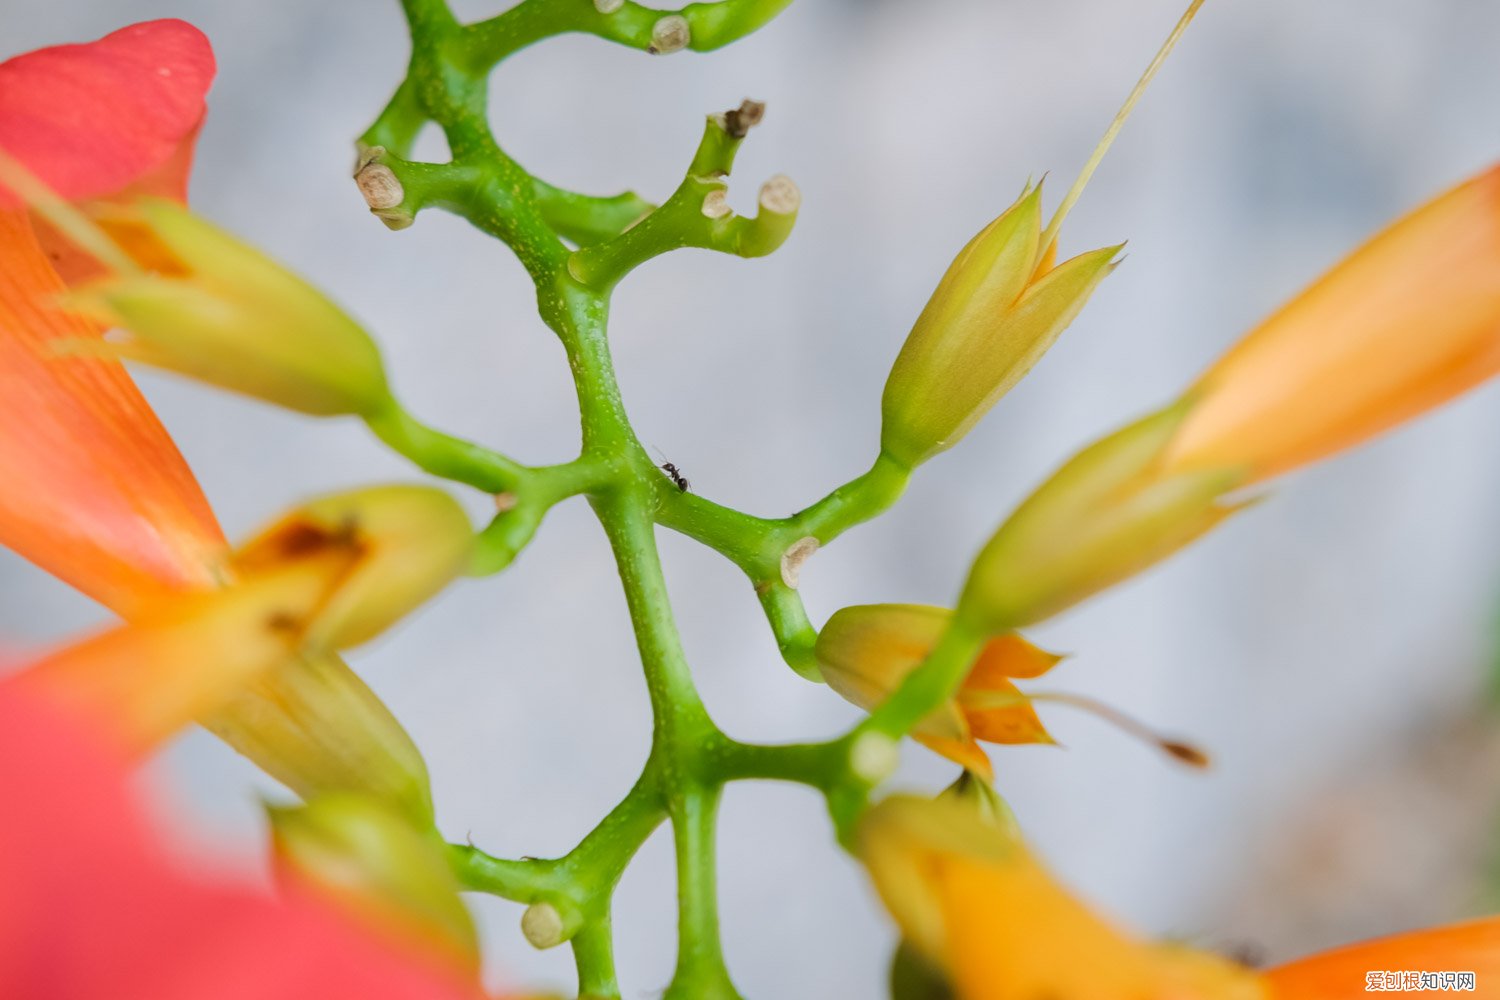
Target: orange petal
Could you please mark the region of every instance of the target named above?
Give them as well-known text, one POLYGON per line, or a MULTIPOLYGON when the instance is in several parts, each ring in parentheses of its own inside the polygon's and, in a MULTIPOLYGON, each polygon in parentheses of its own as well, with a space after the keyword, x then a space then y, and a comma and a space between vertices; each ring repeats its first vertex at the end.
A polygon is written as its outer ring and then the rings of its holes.
POLYGON ((26 219, 18 212, 0 211, 0 398, 5 398, 10 418, 0 432, 0 475, 8 486, 0 495, 0 542, 127 617, 137 614, 167 592, 212 584, 224 543, 213 514, 183 459, 124 369, 117 362, 60 354, 59 343, 100 334, 94 326, 60 312, 55 304, 66 289, 40 248, 26 219))
MULTIPOLYGON (((919 742, 979 774, 990 775, 992 765, 974 738, 996 743, 1017 744, 1054 742, 1020 691, 1009 682, 1010 677, 1036 678, 1056 665, 1063 657, 1041 649, 1012 632, 995 638, 985 644, 957 697, 924 719, 912 736, 919 742), (966 704, 964 694, 1007 696, 1003 705, 966 704)), ((819 635, 817 649, 825 679, 834 690, 853 703, 870 710, 886 699, 929 653, 951 620, 951 610, 921 605, 868 605, 842 609, 831 618, 819 635)))
POLYGON ((65 707, 71 715, 86 718, 130 752, 145 752, 195 720, 219 709, 260 676, 295 659, 300 650, 303 624, 319 610, 357 556, 350 551, 328 550, 265 572, 234 586, 191 594, 155 608, 145 619, 114 628, 56 652, 7 681, 65 707))
POLYGON ((1015 685, 1002 678, 992 680, 980 686, 972 675, 959 694, 959 706, 975 739, 993 743, 1013 745, 1056 743, 1035 713, 1033 705, 1015 685))
POLYGON ((966 687, 985 688, 1001 683, 1007 678, 1033 679, 1046 673, 1063 660, 1063 656, 1040 648, 1016 633, 1007 633, 990 640, 984 647, 974 665, 966 682, 966 687))
POLYGON ((1266 478, 1350 447, 1414 417, 1500 373, 1500 170, 1500 166, 1451 190, 1386 229, 1252 332, 1204 375, 1189 397, 1196 400, 1166 460, 1169 467, 1227 467, 1245 470, 1251 480, 1266 478))
POLYGON ((1073 1000, 1260 1000, 1266 995, 1252 974, 1213 955, 1141 942, 1097 915, 1055 881, 1010 829, 986 822, 972 807, 957 801, 893 797, 872 808, 861 823, 857 848, 882 897, 908 939, 944 970, 960 1000, 1035 1000, 1043 997, 1073 1000))
POLYGON ((1500 916, 1482 919, 1372 940, 1309 956, 1267 972, 1276 1000, 1337 1000, 1365 993, 1369 973, 1424 971, 1474 973, 1478 992, 1490 991, 1500 979, 1500 916))
POLYGON ((956 738, 928 735, 920 731, 912 733, 912 738, 924 746, 981 777, 987 782, 992 782, 994 778, 993 764, 983 749, 973 737, 956 738))

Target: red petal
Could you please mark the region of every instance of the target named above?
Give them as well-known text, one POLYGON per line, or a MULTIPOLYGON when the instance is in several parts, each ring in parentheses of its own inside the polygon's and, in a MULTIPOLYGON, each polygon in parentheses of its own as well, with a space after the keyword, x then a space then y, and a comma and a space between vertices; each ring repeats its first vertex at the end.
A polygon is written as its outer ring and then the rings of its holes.
POLYGON ((279 900, 231 881, 207 881, 181 872, 158 850, 127 791, 124 767, 68 720, 0 684, 0 801, 25 804, 0 824, 0 996, 41 1000, 83 1000, 106 997, 150 997, 154 1000, 277 1000, 288 997, 315 997, 326 1000, 475 1000, 476 994, 451 973, 400 942, 377 939, 348 924, 314 898, 297 892, 279 900))
MULTIPOLYGON (((58 193, 72 200, 112 195, 169 164, 194 133, 204 114, 204 98, 215 73, 214 55, 204 34, 184 21, 169 19, 131 25, 92 43, 48 47, 0 63, 0 149, 16 157, 58 193)), ((185 187, 185 170, 176 169, 170 192, 181 198, 185 187)))
POLYGON ((38 246, 27 221, 17 212, 0 211, 0 397, 7 405, 0 440, 0 542, 124 615, 133 615, 165 591, 213 583, 213 567, 223 548, 222 534, 191 472, 122 366, 113 361, 59 354, 59 341, 98 337, 97 329, 56 309, 65 288, 38 246))

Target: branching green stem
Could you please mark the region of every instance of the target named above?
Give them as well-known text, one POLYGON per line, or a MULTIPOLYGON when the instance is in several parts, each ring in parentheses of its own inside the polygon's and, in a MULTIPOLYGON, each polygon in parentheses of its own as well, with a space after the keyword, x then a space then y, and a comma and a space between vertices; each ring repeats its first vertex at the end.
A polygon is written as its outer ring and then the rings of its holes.
POLYGON ((636 784, 600 824, 560 859, 502 860, 471 846, 449 846, 450 863, 464 887, 543 908, 556 932, 538 944, 571 941, 582 995, 619 998, 610 931, 612 894, 629 861, 663 821, 671 824, 677 857, 680 953, 667 998, 737 998, 719 944, 715 862, 716 816, 724 785, 734 780, 767 779, 802 783, 823 793, 843 843, 879 775, 861 769, 860 746, 901 735, 955 687, 971 637, 956 628, 891 701, 848 735, 825 743, 765 747, 732 740, 716 727, 696 690, 672 614, 654 531, 659 524, 709 545, 739 565, 755 587, 787 663, 816 680, 815 632, 795 588, 801 557, 896 502, 910 471, 882 453, 869 471, 790 518, 756 518, 678 489, 658 470, 632 429, 616 382, 606 334, 609 290, 636 265, 679 247, 700 247, 748 257, 769 253, 788 237, 799 199, 790 181, 776 177, 762 189, 757 217, 737 218, 723 200, 735 153, 761 109, 753 104, 709 119, 685 179, 660 207, 630 193, 600 197, 563 190, 531 175, 499 148, 487 124, 488 72, 500 61, 530 44, 563 32, 585 32, 645 50, 712 49, 757 29, 791 0, 731 0, 690 4, 676 12, 582 0, 526 0, 487 21, 462 26, 442 0, 403 0, 414 44, 406 78, 362 139, 356 177, 375 214, 393 228, 403 228, 428 206, 455 212, 510 246, 534 280, 540 313, 566 350, 581 415, 582 449, 577 460, 535 468, 425 426, 395 404, 366 421, 381 440, 428 472, 496 495, 498 513, 479 536, 473 573, 505 569, 528 542, 551 507, 569 496, 584 495, 598 517, 615 558, 653 709, 652 749, 636 784), (417 135, 429 121, 443 128, 453 155, 449 164, 408 160, 417 135))

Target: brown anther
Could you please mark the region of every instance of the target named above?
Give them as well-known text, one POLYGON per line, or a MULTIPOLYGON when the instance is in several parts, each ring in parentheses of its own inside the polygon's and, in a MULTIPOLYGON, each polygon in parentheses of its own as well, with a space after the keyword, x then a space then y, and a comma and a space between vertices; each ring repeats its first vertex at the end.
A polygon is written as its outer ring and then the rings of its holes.
POLYGON ((299 521, 289 525, 275 537, 275 547, 281 556, 291 558, 307 556, 335 545, 341 544, 343 540, 320 525, 304 521, 299 521))
POLYGON ((766 108, 765 103, 746 98, 738 108, 725 112, 723 116, 725 130, 732 138, 741 139, 747 136, 749 131, 763 120, 766 108))
POLYGON ((295 615, 285 611, 275 611, 268 616, 265 623, 267 629, 275 633, 294 634, 302 631, 302 623, 295 615))
POLYGON ((1165 740, 1160 743, 1162 749, 1172 757, 1194 768, 1208 768, 1211 764, 1211 759, 1207 753, 1201 749, 1183 742, 1165 740))

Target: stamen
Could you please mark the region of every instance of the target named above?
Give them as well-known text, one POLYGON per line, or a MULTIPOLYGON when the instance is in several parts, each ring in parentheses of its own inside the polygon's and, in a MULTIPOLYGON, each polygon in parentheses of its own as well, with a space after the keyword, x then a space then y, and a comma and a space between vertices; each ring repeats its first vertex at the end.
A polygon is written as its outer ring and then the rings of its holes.
POLYGON ((1204 751, 1185 742, 1166 738, 1151 730, 1148 726, 1108 705, 1086 696, 1069 693, 1053 692, 1027 694, 1029 700, 1067 705, 1082 711, 1088 712, 1112 724, 1123 732, 1159 749, 1180 762, 1196 768, 1207 768, 1211 763, 1209 755, 1204 751))
POLYGON ((1003 708, 1015 705, 1040 702, 1066 705, 1091 714, 1114 726, 1122 732, 1158 749, 1181 763, 1200 769, 1209 767, 1212 759, 1205 751, 1187 742, 1164 737, 1137 720, 1104 703, 1083 695, 1061 692, 1037 692, 1021 693, 968 691, 960 694, 960 704, 967 708, 990 709, 1003 708))
POLYGON ((1056 240, 1061 224, 1080 196, 1147 87, 1203 4, 1206 0, 1193 0, 1134 87, 1108 127, 1072 186, 1060 204, 1041 238, 1039 259, 1046 257, 1056 240))
POLYGON ((133 260, 111 240, 104 230, 59 195, 18 160, 0 149, 0 184, 7 187, 33 210, 77 246, 105 266, 121 274, 136 275, 141 272, 133 260))

